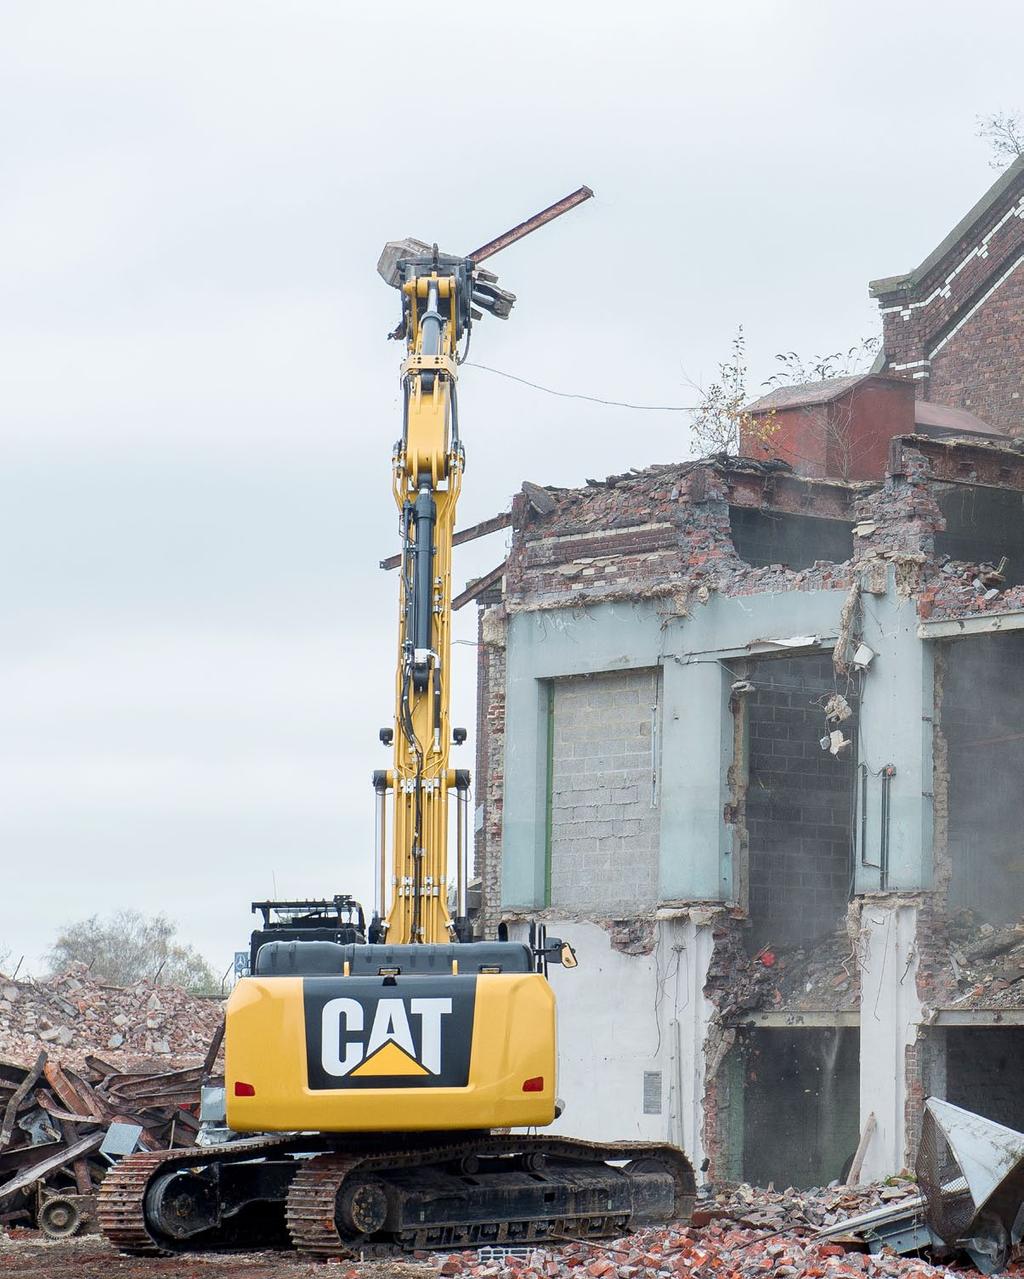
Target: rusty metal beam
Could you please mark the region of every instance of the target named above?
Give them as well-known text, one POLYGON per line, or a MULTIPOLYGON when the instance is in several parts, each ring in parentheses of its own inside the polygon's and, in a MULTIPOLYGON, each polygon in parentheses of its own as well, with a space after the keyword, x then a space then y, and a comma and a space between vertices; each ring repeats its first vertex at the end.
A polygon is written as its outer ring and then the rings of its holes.
POLYGON ((523 222, 483 245, 467 255, 475 264, 483 261, 589 199, 593 197, 593 191, 584 185, 577 190, 523 222))
POLYGON ((0 1200, 43 1177, 48 1173, 65 1166, 90 1153, 99 1147, 104 1137, 104 1132, 96 1132, 82 1138, 71 1146, 62 1145, 59 1151, 38 1161, 20 1172, 0 1186, 0 1200))
POLYGON ((21 1103, 35 1085, 47 1062, 47 1053, 41 1050, 33 1067, 29 1070, 24 1079, 12 1095, 5 1108, 2 1125, 0 1125, 0 1149, 6 1147, 11 1139, 18 1109, 21 1103))
MULTIPOLYGON (((452 545, 456 546, 511 526, 512 519, 511 512, 504 512, 460 531, 456 531, 452 538, 452 545)), ((389 570, 394 569, 400 566, 402 557, 400 553, 380 561, 379 565, 382 569, 389 570)))
POLYGON ((501 579, 506 570, 506 562, 504 561, 482 577, 472 582, 457 596, 452 601, 452 610, 456 611, 476 598, 501 579))

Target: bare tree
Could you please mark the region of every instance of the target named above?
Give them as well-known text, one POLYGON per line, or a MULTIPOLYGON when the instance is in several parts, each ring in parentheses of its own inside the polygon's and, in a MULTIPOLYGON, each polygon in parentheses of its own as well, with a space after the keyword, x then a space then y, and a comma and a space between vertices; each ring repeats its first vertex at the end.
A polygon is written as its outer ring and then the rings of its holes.
POLYGON ((823 381, 836 377, 853 375, 867 372, 881 345, 881 336, 875 335, 860 340, 845 351, 805 358, 792 351, 776 354, 774 358, 784 367, 765 382, 764 386, 777 387, 823 381))
POLYGON ((989 115, 976 117, 977 129, 977 136, 988 142, 991 148, 990 167, 997 169, 1002 169, 1024 154, 1024 120, 1019 112, 1009 112, 1001 111, 989 115))
POLYGON ((743 410, 749 398, 746 386, 748 377, 745 336, 740 325, 731 345, 731 357, 718 365, 718 378, 705 389, 690 380, 690 384, 701 398, 690 424, 693 445, 700 454, 726 453, 735 454, 739 448, 741 433, 755 433, 759 440, 766 441, 776 432, 774 413, 754 417, 743 410))
POLYGON ((66 968, 72 962, 85 963, 93 977, 114 985, 127 985, 142 979, 159 984, 180 986, 197 993, 208 993, 216 989, 216 978, 205 960, 193 947, 174 941, 178 926, 161 914, 147 917, 135 910, 121 910, 102 920, 95 916, 64 926, 45 959, 51 974, 66 968))

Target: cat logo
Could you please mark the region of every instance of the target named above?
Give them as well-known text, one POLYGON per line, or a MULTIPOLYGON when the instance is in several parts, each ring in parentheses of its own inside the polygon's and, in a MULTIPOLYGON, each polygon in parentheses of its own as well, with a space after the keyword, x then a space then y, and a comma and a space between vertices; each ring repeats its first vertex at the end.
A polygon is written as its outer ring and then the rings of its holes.
POLYGON ((349 996, 328 1000, 322 1010, 321 1062, 325 1073, 338 1077, 353 1073, 358 1076, 437 1075, 441 1069, 442 1020, 452 1014, 452 998, 411 998, 408 1005, 400 998, 382 998, 378 1000, 368 1037, 364 1040, 365 1018, 363 1005, 349 996), (414 1045, 410 1016, 419 1019, 419 1053, 414 1045))
POLYGON ((307 1075, 311 1089, 466 1086, 468 1080, 476 981, 475 976, 443 977, 431 976, 400 977, 396 984, 384 985, 378 977, 310 978, 304 979, 307 1075))

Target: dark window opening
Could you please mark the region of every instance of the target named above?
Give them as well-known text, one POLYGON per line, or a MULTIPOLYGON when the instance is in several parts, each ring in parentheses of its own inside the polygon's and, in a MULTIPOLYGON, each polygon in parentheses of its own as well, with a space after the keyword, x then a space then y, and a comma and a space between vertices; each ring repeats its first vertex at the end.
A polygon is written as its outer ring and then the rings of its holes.
POLYGON ((804 1188, 826 1185, 846 1175, 859 1140, 859 1032, 853 1028, 830 1028, 787 1030, 758 1028, 745 1032, 737 1046, 743 1069, 742 1179, 753 1185, 804 1188))
POLYGON ((741 697, 747 718, 747 780, 744 812, 747 840, 750 943, 754 947, 799 945, 831 934, 845 912, 851 893, 855 759, 853 743, 837 756, 822 748, 820 740, 832 728, 838 728, 854 743, 858 704, 853 690, 843 690, 853 715, 841 724, 827 725, 823 704, 836 689, 831 655, 763 659, 748 664, 747 677, 755 688, 741 697))
POLYGON ((730 523, 734 546, 739 557, 754 568, 780 563, 794 570, 811 567, 816 561, 843 562, 852 557, 852 526, 844 521, 743 507, 729 507, 730 523))
POLYGON ((1024 1078, 1021 1071, 1024 1058, 1024 1027, 951 1027, 946 1030, 946 1081, 945 1100, 1018 1131, 1024 1131, 1024 1078))
POLYGON ((937 555, 974 564, 988 563, 996 567, 1005 555, 1007 562, 1003 571, 1006 586, 1024 583, 1024 492, 967 485, 936 486, 933 490, 946 521, 946 530, 935 535, 935 550, 937 555))
POLYGON ((998 925, 1014 923, 1024 914, 1024 857, 1022 853, 1020 785, 1024 765, 1024 633, 995 636, 975 636, 946 645, 940 721, 948 752, 948 854, 950 862, 949 906, 953 910, 971 910, 980 921, 998 925))

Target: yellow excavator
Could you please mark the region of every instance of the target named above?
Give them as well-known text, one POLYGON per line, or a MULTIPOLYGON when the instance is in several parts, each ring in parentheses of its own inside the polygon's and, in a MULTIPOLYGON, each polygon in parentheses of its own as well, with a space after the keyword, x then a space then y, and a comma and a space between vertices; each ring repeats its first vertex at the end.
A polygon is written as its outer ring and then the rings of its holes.
POLYGON ((110 1169, 99 1195, 98 1215, 104 1234, 125 1252, 158 1254, 226 1247, 285 1245, 320 1259, 387 1250, 450 1249, 619 1235, 644 1223, 688 1218, 695 1194, 694 1172, 682 1151, 663 1143, 596 1143, 533 1132, 556 1119, 556 1019, 548 963, 576 964, 570 945, 532 928, 529 942, 473 941, 461 910, 464 849, 458 848, 459 880, 452 912, 448 866, 449 796, 464 804, 470 774, 449 766, 449 744, 466 736, 449 725, 452 538, 464 466, 456 393, 459 353, 484 310, 504 318, 515 300, 479 262, 592 194, 585 187, 467 257, 449 256, 415 240, 387 245, 378 270, 401 294, 402 319, 392 336, 405 342, 403 431, 393 453, 392 478, 401 534, 399 624, 394 724, 380 735, 393 749, 393 767, 373 774, 380 828, 377 879, 381 909, 365 932, 362 910, 347 897, 319 903, 258 903, 267 926, 253 934, 249 974, 238 981, 227 1004, 224 1081, 227 1140, 199 1148, 135 1152, 110 1169), (273 926, 269 914, 286 906, 292 911, 273 926), (390 797, 390 855, 383 830, 390 797))

